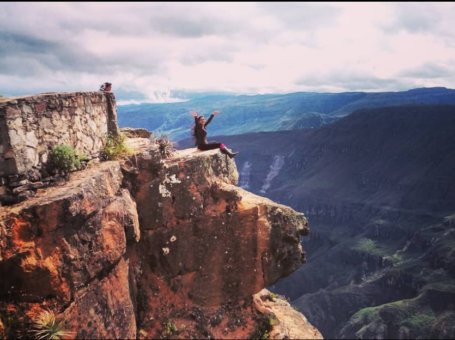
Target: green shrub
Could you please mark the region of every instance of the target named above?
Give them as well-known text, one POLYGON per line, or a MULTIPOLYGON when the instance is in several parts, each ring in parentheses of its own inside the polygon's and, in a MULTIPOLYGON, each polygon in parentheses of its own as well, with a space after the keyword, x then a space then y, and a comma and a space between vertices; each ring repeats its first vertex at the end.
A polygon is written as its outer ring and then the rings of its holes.
POLYGON ((132 149, 126 146, 125 141, 126 137, 122 134, 109 133, 103 143, 103 148, 101 151, 101 158, 104 160, 115 160, 128 155, 132 153, 132 149))
POLYGON ((270 335, 271 330, 272 331, 277 320, 272 316, 268 314, 261 314, 255 318, 256 324, 256 326, 254 330, 247 338, 259 340, 260 339, 269 339, 270 335))
POLYGON ((78 159, 81 161, 88 161, 88 157, 85 153, 81 153, 83 154, 78 155, 78 159))
POLYGON ((177 327, 173 321, 169 321, 163 324, 165 326, 159 337, 161 339, 167 339, 171 338, 174 334, 178 332, 178 328, 177 327))
POLYGON ((366 238, 361 238, 357 243, 354 249, 365 252, 370 253, 374 253, 376 249, 376 241, 366 238))
POLYGON ((269 320, 269 324, 272 328, 275 324, 276 322, 276 320, 274 317, 270 317, 269 320))
POLYGON ((80 169, 80 161, 77 156, 75 150, 72 146, 66 145, 59 145, 53 147, 50 154, 50 161, 53 168, 58 171, 63 173, 67 173, 75 168, 76 169, 80 169))
POLYGON ((62 322, 57 321, 55 314, 51 311, 43 311, 37 318, 33 320, 33 328, 32 333, 35 335, 36 339, 53 339, 57 340, 72 334, 71 332, 66 332, 63 328, 62 322))
POLYGON ((423 335, 427 338, 429 337, 434 324, 436 319, 435 314, 431 311, 420 311, 402 322, 402 325, 410 329, 412 334, 419 335, 423 335))

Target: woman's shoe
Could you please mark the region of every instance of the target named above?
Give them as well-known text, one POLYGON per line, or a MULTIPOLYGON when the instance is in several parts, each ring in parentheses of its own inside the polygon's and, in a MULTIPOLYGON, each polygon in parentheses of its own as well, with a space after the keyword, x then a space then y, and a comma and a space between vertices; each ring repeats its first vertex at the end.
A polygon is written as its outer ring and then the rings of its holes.
POLYGON ((223 149, 220 149, 222 153, 228 155, 231 159, 235 157, 238 153, 239 152, 234 153, 230 151, 230 150, 226 148, 221 148, 223 149))

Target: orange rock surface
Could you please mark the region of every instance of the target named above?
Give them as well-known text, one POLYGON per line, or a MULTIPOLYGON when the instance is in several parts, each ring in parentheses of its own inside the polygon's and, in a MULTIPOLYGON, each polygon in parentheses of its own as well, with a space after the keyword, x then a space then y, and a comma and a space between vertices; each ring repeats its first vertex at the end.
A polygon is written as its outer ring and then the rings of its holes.
POLYGON ((3 310, 9 305, 24 304, 37 304, 43 307, 51 306, 66 316, 68 324, 78 337, 110 337, 115 334, 121 337, 130 337, 136 333, 135 323, 126 328, 118 328, 118 332, 111 332, 106 320, 107 314, 98 319, 93 317, 93 309, 96 313, 105 312, 105 307, 115 306, 116 313, 110 320, 120 324, 127 314, 134 321, 133 301, 129 295, 128 268, 125 262, 128 234, 133 242, 138 238, 139 229, 136 206, 128 191, 120 189, 123 177, 118 162, 108 162, 90 170, 75 174, 70 182, 60 187, 44 189, 35 197, 17 206, 0 208, 1 223, 0 262, 0 294, 3 310))
MULTIPOLYGON (((146 149, 121 165, 117 162, 101 163, 90 169, 73 174, 71 180, 63 186, 39 190, 37 196, 16 206, 0 208, 0 326, 9 329, 7 336, 27 335, 30 322, 44 309, 52 309, 74 338, 179 338, 240 338, 259 337, 274 330, 263 322, 271 316, 258 305, 253 295, 299 268, 306 260, 300 244, 300 236, 309 233, 306 219, 302 214, 236 187, 238 176, 235 162, 217 151, 197 152, 193 149, 178 152, 169 159, 162 159, 156 146, 140 143, 146 149), (14 327, 5 326, 5 320, 17 320, 14 327)), ((290 306, 281 306, 275 317, 280 320, 292 315, 282 312, 290 306)), ((281 330, 272 334, 285 334, 291 338, 303 333, 281 330)))

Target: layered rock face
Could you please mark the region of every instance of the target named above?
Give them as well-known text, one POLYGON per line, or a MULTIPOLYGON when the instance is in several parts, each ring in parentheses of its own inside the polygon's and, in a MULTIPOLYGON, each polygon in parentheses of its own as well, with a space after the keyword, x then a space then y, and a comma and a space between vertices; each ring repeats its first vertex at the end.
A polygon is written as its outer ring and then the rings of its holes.
POLYGON ((2 319, 16 320, 17 333, 8 335, 17 335, 26 330, 25 322, 42 308, 50 308, 63 315, 67 329, 74 331, 78 338, 133 338, 136 333, 134 309, 134 300, 130 295, 131 288, 128 264, 127 243, 139 241, 139 228, 136 205, 127 190, 121 189, 122 176, 118 162, 110 162, 77 175, 64 187, 45 189, 35 197, 17 206, 1 209, 0 272, 1 277, 0 292, 2 319))
POLYGON ((0 313, 7 337, 27 334, 30 323, 43 309, 50 309, 57 313, 65 328, 74 338, 149 338, 153 337, 244 338, 275 334, 279 339, 292 333, 272 330, 287 323, 272 310, 265 310, 254 301, 253 295, 300 267, 306 261, 300 243, 300 236, 309 232, 305 217, 289 208, 249 193, 235 186, 238 175, 234 162, 217 151, 199 153, 193 149, 177 153, 169 159, 163 161, 156 146, 152 145, 125 163, 107 162, 74 174, 69 182, 61 187, 41 189, 36 196, 18 205, 1 208, 0 267, 0 313))
POLYGON ((178 152, 170 159, 162 161, 157 155, 157 150, 150 149, 124 166, 125 184, 137 202, 141 229, 141 241, 136 247, 137 260, 143 271, 138 286, 138 320, 140 327, 140 336, 144 338, 170 336, 158 324, 175 325, 183 337, 247 338, 256 333, 262 335, 266 330, 260 327, 260 313, 253 303, 252 296, 266 286, 289 274, 301 266, 305 259, 300 244, 300 236, 309 232, 305 217, 291 209, 245 191, 237 187, 238 173, 234 162, 217 151, 197 152, 193 149, 178 152))
POLYGON ((276 204, 269 200, 249 193, 233 185, 237 183, 238 174, 234 162, 229 160, 217 150, 205 153, 194 153, 194 148, 187 151, 179 153, 169 160, 153 175, 150 170, 154 168, 155 158, 141 158, 137 177, 140 185, 132 192, 137 201, 143 238, 142 247, 147 256, 147 261, 155 273, 184 282, 185 294, 189 295, 193 301, 201 305, 218 305, 251 295, 281 278, 290 274, 302 265, 304 258, 300 244, 300 235, 308 233, 307 221, 304 216, 287 207, 276 204))

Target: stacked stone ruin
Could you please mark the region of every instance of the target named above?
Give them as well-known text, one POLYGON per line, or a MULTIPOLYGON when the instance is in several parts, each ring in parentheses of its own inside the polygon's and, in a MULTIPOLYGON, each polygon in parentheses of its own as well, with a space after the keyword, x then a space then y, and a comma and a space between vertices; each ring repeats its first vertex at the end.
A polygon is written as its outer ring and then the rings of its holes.
POLYGON ((37 189, 52 184, 56 179, 48 170, 48 161, 51 148, 57 145, 69 145, 75 148, 77 153, 87 155, 89 160, 98 159, 105 139, 109 132, 116 133, 118 129, 116 115, 115 97, 112 93, 104 92, 78 92, 74 93, 50 93, 38 95, 0 99, 0 204, 7 204, 16 203, 34 195, 37 189))

